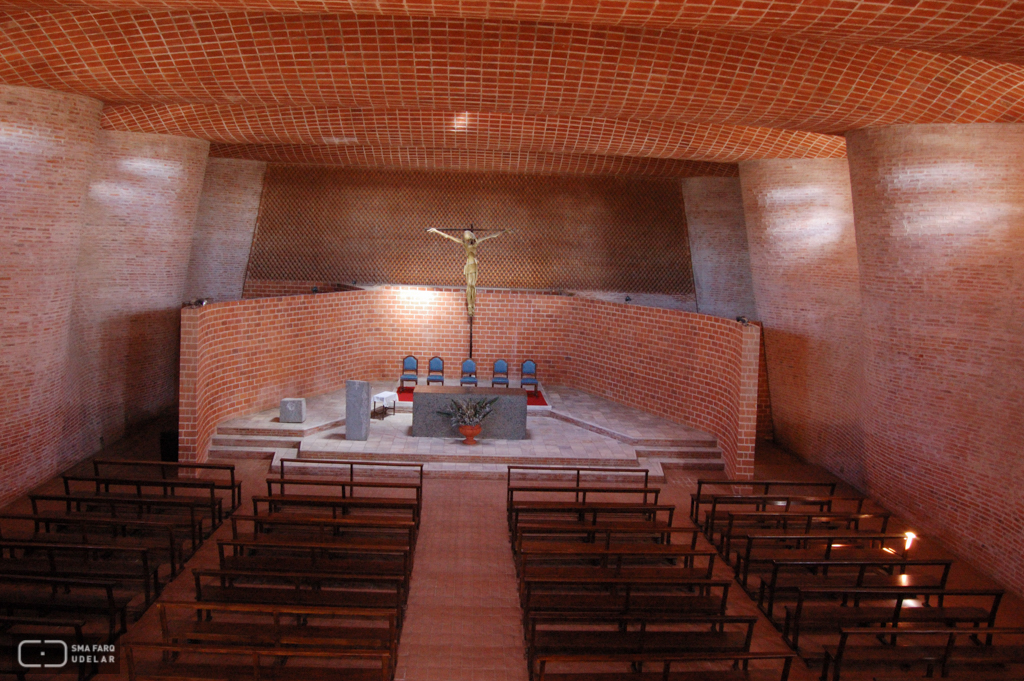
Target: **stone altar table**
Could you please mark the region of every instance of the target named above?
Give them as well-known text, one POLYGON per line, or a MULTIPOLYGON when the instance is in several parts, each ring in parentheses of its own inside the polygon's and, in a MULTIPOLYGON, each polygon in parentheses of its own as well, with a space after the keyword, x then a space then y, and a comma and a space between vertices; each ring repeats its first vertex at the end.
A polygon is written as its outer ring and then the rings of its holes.
POLYGON ((492 408, 492 413, 481 423, 482 429, 476 439, 502 439, 513 440, 526 438, 527 391, 518 389, 470 387, 417 386, 413 394, 413 413, 412 436, 417 437, 462 438, 456 427, 451 426, 449 418, 436 413, 440 411, 448 411, 452 400, 477 400, 499 398, 492 408))

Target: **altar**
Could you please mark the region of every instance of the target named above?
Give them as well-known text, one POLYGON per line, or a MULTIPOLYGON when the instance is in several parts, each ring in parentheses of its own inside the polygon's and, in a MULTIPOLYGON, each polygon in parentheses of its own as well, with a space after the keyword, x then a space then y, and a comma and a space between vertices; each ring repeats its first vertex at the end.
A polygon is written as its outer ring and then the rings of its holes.
POLYGON ((437 412, 450 411, 451 400, 488 400, 497 396, 498 400, 492 407, 492 412, 481 424, 482 429, 478 439, 522 440, 526 438, 527 390, 504 388, 417 386, 413 395, 412 435, 416 437, 461 438, 458 428, 451 425, 449 418, 437 412))

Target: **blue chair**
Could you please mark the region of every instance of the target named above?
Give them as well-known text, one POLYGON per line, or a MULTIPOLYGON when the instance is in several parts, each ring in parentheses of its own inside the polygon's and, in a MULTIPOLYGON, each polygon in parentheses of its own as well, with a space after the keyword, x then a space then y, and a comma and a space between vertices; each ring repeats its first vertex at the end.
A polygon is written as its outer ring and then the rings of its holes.
POLYGON ((500 386, 502 385, 507 388, 509 387, 508 370, 508 363, 502 359, 494 361, 492 373, 492 387, 500 386))
POLYGON ((475 361, 471 359, 463 360, 461 371, 460 385, 468 385, 477 386, 477 367, 475 361))
POLYGON ((435 356, 429 360, 428 368, 427 385, 434 383, 444 384, 444 362, 442 358, 435 356))
POLYGON ((416 358, 410 355, 404 358, 402 365, 402 373, 400 377, 400 388, 405 387, 405 381, 411 381, 414 385, 418 384, 418 362, 416 358))
POLYGON ((525 360, 521 366, 521 388, 525 390, 527 386, 532 386, 534 394, 539 391, 539 383, 536 376, 536 363, 531 360, 525 360))

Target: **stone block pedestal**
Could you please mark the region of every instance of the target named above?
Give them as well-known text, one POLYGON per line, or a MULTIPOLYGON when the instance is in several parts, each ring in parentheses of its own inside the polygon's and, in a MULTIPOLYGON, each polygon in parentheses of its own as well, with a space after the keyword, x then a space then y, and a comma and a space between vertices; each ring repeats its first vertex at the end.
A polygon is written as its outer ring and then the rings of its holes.
POLYGON ((346 440, 360 440, 364 441, 368 439, 370 419, 371 415, 370 398, 371 394, 370 383, 365 381, 347 380, 346 385, 346 440))
POLYGON ((279 421, 282 423, 303 423, 306 419, 306 402, 304 398, 283 398, 280 403, 280 410, 279 421))

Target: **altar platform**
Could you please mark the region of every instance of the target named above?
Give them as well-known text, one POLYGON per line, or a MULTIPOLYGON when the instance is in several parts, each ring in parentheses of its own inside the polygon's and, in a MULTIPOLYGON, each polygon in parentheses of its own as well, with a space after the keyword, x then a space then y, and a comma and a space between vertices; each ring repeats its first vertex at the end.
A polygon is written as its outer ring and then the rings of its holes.
MULTIPOLYGON (((425 463, 425 474, 482 477, 505 477, 507 464, 621 467, 625 469, 648 468, 656 480, 663 475, 662 465, 720 471, 723 466, 715 437, 687 426, 568 387, 554 385, 541 387, 547 407, 528 407, 526 440, 480 440, 478 446, 463 446, 461 439, 412 437, 412 402, 399 402, 395 413, 371 422, 367 441, 346 441, 344 428, 345 390, 307 398, 307 420, 301 424, 280 424, 277 408, 227 421, 219 426, 210 449, 211 459, 253 458, 272 459, 273 468, 283 458, 314 462, 318 459, 335 459, 425 463)), ((372 393, 395 389, 395 381, 376 381, 371 384, 372 393)), ((311 465, 309 473, 317 472, 311 465)))

